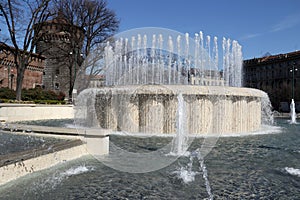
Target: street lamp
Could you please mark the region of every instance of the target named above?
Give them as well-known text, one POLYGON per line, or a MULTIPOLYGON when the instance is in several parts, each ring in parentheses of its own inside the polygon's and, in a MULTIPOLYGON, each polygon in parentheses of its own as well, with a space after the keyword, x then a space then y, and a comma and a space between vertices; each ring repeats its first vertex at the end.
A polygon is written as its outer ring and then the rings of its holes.
POLYGON ((9 75, 11 76, 11 80, 10 85, 11 89, 13 89, 13 82, 14 74, 9 75))
POLYGON ((293 63, 292 65, 292 69, 290 69, 290 72, 292 72, 292 99, 294 99, 294 92, 295 94, 294 89, 295 91, 294 87, 294 84, 295 80, 294 79, 295 75, 295 71, 299 70, 296 68, 295 69, 295 64, 297 63, 293 63))
POLYGON ((294 100, 294 80, 295 82, 294 77, 295 71, 299 70, 296 68, 295 67, 295 63, 296 65, 295 61, 292 65, 292 69, 290 69, 290 72, 292 72, 292 99, 290 107, 291 111, 291 123, 294 124, 296 123, 296 112, 294 100))

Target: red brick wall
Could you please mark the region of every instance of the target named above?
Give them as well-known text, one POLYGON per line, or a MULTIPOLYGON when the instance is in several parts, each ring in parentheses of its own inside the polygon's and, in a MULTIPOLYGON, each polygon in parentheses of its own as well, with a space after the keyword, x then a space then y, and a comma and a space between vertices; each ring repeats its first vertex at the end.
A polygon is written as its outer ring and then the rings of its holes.
MULTIPOLYGON (((4 50, 0 51, 0 87, 7 87, 11 88, 12 87, 15 91, 16 87, 17 70, 15 66, 13 57, 4 50)), ((24 76, 22 87, 23 88, 29 89, 30 88, 34 88, 42 85, 42 79, 44 67, 44 57, 41 57, 37 55, 33 54, 31 61, 30 60, 29 65, 25 71, 24 76)))

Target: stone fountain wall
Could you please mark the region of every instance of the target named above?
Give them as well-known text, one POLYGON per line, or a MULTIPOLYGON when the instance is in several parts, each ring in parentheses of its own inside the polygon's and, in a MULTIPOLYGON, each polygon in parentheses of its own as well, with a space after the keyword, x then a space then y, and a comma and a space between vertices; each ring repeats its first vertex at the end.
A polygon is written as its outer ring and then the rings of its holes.
POLYGON ((186 126, 189 134, 227 134, 256 131, 261 128, 261 100, 265 93, 257 89, 229 87, 213 86, 197 86, 187 85, 183 86, 179 85, 170 85, 166 86, 156 85, 147 85, 145 86, 128 86, 108 87, 94 91, 95 99, 94 103, 89 103, 86 115, 89 119, 95 117, 97 118, 95 126, 100 126, 101 128, 132 133, 152 133, 159 134, 163 133, 170 134, 176 133, 178 106, 183 106, 178 104, 178 95, 182 94, 184 101, 184 110, 186 126), (92 113, 95 112, 96 116, 92 113))

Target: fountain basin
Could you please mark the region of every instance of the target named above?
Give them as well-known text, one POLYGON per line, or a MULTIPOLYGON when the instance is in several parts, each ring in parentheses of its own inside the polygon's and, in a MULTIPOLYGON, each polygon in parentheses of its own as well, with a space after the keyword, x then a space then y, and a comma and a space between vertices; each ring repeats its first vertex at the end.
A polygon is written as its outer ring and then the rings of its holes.
POLYGON ((178 114, 178 95, 182 94, 185 106, 185 121, 188 134, 227 134, 256 131, 261 128, 261 103, 265 93, 257 89, 216 86, 176 85, 143 85, 139 86, 125 86, 109 87, 88 89, 80 93, 79 97, 85 97, 86 101, 80 106, 86 108, 81 110, 77 110, 77 118, 85 118, 86 123, 94 123, 88 126, 95 126, 116 131, 122 131, 132 133, 146 133, 163 134, 161 133, 171 134, 176 133, 176 121, 178 114))

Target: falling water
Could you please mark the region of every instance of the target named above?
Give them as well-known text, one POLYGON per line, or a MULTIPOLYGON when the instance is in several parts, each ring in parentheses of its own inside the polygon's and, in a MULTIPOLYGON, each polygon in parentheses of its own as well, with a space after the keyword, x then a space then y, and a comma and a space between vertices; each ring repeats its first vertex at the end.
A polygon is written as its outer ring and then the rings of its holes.
POLYGON ((176 155, 183 155, 186 151, 188 146, 186 145, 187 139, 186 131, 188 130, 187 126, 186 117, 187 119, 186 112, 186 106, 184 100, 183 95, 180 93, 177 98, 178 98, 178 104, 177 117, 176 126, 177 124, 176 132, 176 136, 174 139, 174 145, 171 147, 173 147, 172 152, 171 154, 176 155))
POLYGON ((177 82, 178 84, 181 80, 182 64, 180 59, 181 57, 181 37, 179 34, 177 37, 177 55, 179 59, 177 61, 178 68, 177 72, 178 70, 177 77, 177 82))
MULTIPOLYGON (((188 129, 186 119, 187 119, 186 112, 186 107, 184 99, 182 94, 180 93, 177 98, 178 98, 177 122, 177 129, 176 136, 173 141, 174 145, 172 147, 171 155, 181 156, 186 155, 188 154, 187 150, 188 146, 187 143, 188 138, 186 132, 188 129)), ((190 161, 187 166, 188 167, 181 167, 179 171, 176 172, 182 180, 186 183, 193 182, 197 173, 192 171, 192 169, 194 157, 198 159, 200 166, 200 171, 202 171, 202 175, 205 182, 205 185, 207 193, 209 197, 209 200, 213 200, 213 195, 211 191, 211 187, 208 178, 208 172, 206 168, 206 166, 204 162, 204 158, 201 156, 200 149, 197 149, 197 150, 193 152, 189 155, 190 161)))
MULTIPOLYGON (((219 61, 218 52, 218 42, 217 37, 214 37, 214 44, 213 53, 214 65, 215 63, 213 71, 215 72, 218 71, 218 59, 219 61)), ((215 78, 214 84, 218 82, 216 81, 220 79, 220 76, 216 74, 214 74, 213 78, 214 76, 214 80, 215 78)))
MULTIPOLYGON (((187 116, 186 115, 186 107, 184 99, 182 94, 180 93, 178 96, 178 101, 177 128, 176 137, 174 138, 174 142, 173 149, 171 153, 173 155, 181 156, 186 154, 187 148, 188 147, 187 142, 187 136, 186 131, 188 130, 186 120, 187 116)), ((209 200, 213 200, 213 195, 211 191, 211 187, 208 178, 208 172, 206 168, 206 166, 204 162, 204 158, 202 157, 199 149, 196 150, 189 155, 190 161, 187 166, 188 167, 181 167, 179 171, 176 172, 182 180, 186 183, 188 183, 194 180, 197 173, 192 171, 192 169, 194 157, 198 159, 200 165, 200 169, 202 172, 205 183, 206 190, 209 197, 209 200)))
MULTIPOLYGON (((168 45, 169 52, 168 65, 168 69, 167 67, 168 73, 168 83, 166 84, 171 84, 172 76, 171 72, 172 73, 171 67, 172 65, 172 61, 173 55, 172 57, 172 52, 174 52, 174 50, 172 38, 173 37, 169 36, 168 45)), ((174 72, 176 71, 174 70, 173 70, 174 72)), ((174 78, 174 75, 173 76, 174 78)))
POLYGON ((211 188, 210 183, 208 179, 208 172, 206 166, 204 162, 204 158, 201 155, 199 151, 198 155, 198 159, 200 164, 200 170, 202 171, 203 175, 202 175, 205 182, 206 190, 209 197, 209 200, 213 200, 213 195, 211 191, 211 188))
POLYGON ((205 186, 208 197, 209 200, 213 200, 213 195, 208 177, 208 173, 207 168, 205 164, 204 159, 201 154, 200 151, 200 149, 196 149, 196 150, 192 152, 188 155, 189 157, 189 163, 185 166, 179 167, 181 168, 173 173, 177 174, 180 179, 182 179, 183 182, 187 184, 195 180, 195 176, 200 173, 193 171, 193 164, 195 159, 197 159, 199 163, 200 166, 199 167, 200 172, 202 172, 202 176, 204 180, 205 184, 205 186))
MULTIPOLYGON (((191 84, 209 86, 225 86, 242 87, 242 59, 241 47, 237 41, 223 38, 221 52, 219 54, 218 37, 205 36, 200 30, 199 34, 195 34, 193 39, 190 38, 189 34, 167 35, 160 33, 149 35, 138 34, 129 38, 125 38, 116 39, 114 44, 108 42, 105 48, 104 59, 104 73, 106 86, 127 85, 159 84, 166 85, 186 85, 191 84)), ((176 132, 176 137, 174 137, 171 154, 177 156, 185 155, 188 147, 187 124, 186 103, 183 96, 180 92, 177 97, 178 103, 177 109, 176 132)), ((203 158, 198 149, 195 155, 191 155, 190 162, 186 171, 191 177, 192 181, 195 175, 191 170, 192 163, 194 158, 198 159, 205 183, 206 189, 209 199, 213 199, 207 171, 203 158)))
POLYGON ((242 71, 242 58, 241 47, 237 41, 223 38, 222 49, 223 56, 219 55, 217 37, 213 37, 213 42, 210 36, 205 37, 201 31, 199 34, 195 34, 195 38, 191 39, 188 33, 178 36, 161 34, 145 35, 138 34, 130 38, 122 38, 116 39, 114 43, 107 42, 104 55, 104 62, 101 62, 104 74, 107 86, 122 85, 155 84, 162 84, 169 85, 184 84, 207 85, 225 85, 229 86, 240 87, 242 83, 241 75, 242 71), (224 59, 219 62, 219 57, 224 59), (148 41, 147 39, 152 37, 152 40, 148 41))
POLYGON ((289 123, 294 124, 298 123, 296 121, 296 116, 295 105, 294 100, 293 98, 290 105, 291 115, 291 122, 289 123))
MULTIPOLYGON (((210 41, 211 40, 209 35, 208 37, 207 35, 206 40, 206 47, 208 54, 207 60, 208 58, 208 63, 212 62, 211 61, 211 51, 210 44, 211 46, 210 41)), ((208 74, 208 78, 211 79, 212 79, 212 67, 213 66, 209 65, 208 74)))

